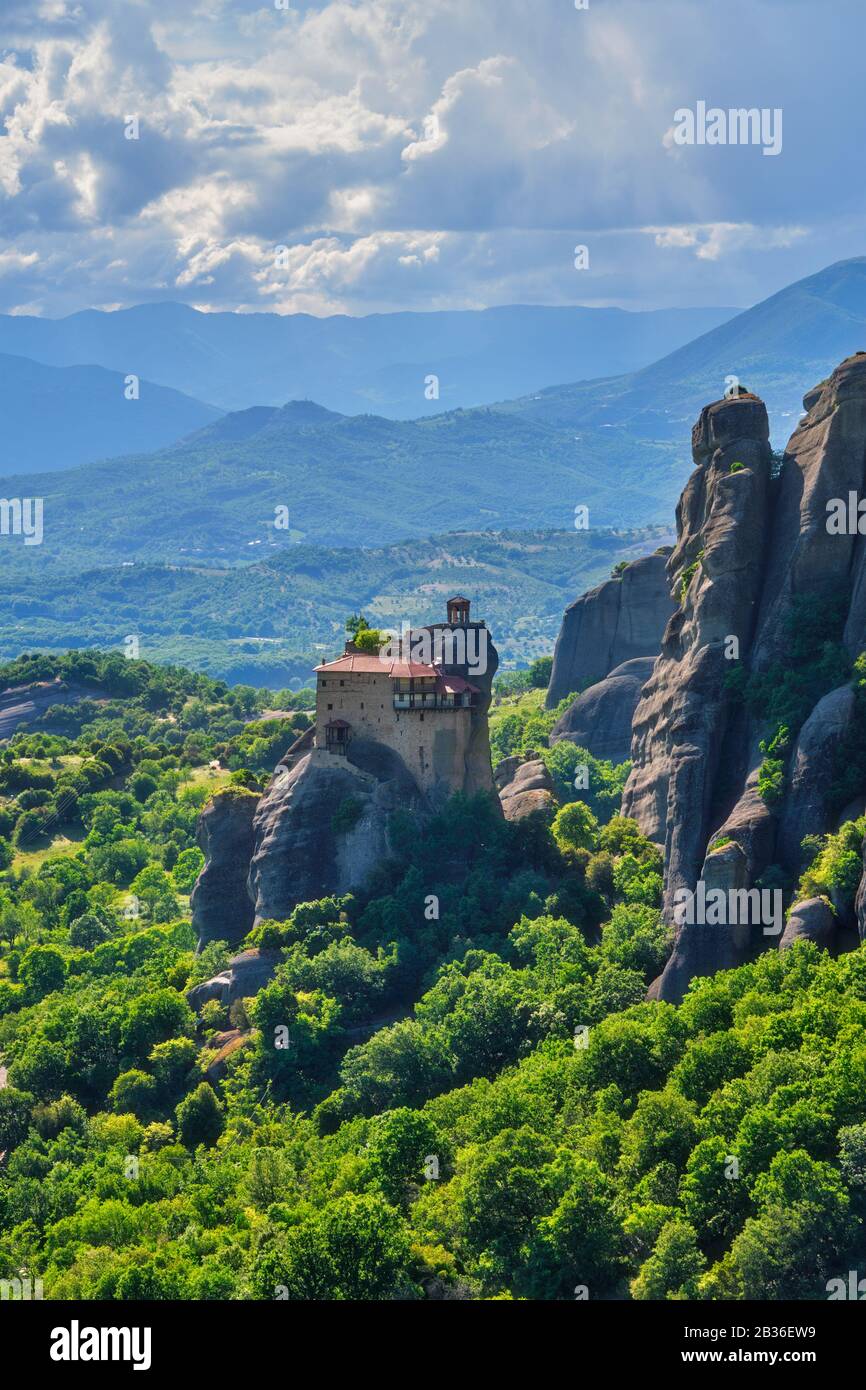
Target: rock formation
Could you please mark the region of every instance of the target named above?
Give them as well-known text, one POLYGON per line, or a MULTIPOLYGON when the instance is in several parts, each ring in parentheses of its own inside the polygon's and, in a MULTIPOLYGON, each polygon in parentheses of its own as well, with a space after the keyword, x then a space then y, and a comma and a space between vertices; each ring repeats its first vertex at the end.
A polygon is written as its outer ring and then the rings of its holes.
POLYGON ((242 941, 253 925, 254 912, 247 890, 247 880, 255 839, 253 823, 258 801, 257 795, 243 788, 232 788, 216 793, 203 810, 198 822, 197 833, 198 844, 205 856, 205 864, 194 886, 190 899, 193 926, 196 931, 200 948, 212 940, 223 940, 233 945, 242 941))
POLYGON ((564 739, 575 743, 597 758, 609 760, 617 765, 630 758, 632 721, 643 687, 653 672, 655 656, 632 659, 615 668, 604 678, 584 691, 557 722, 549 737, 551 743, 564 739))
POLYGON ((779 950, 787 950, 797 941, 802 939, 809 940, 822 947, 828 947, 832 945, 836 936, 836 919, 832 907, 824 898, 816 897, 795 904, 790 910, 784 933, 779 943, 779 950))
POLYGON ((658 653, 664 628, 675 608, 665 572, 670 548, 664 547, 655 553, 629 564, 618 578, 609 580, 578 598, 566 609, 556 644, 546 704, 550 709, 572 692, 582 691, 600 681, 618 667, 637 658, 653 657, 658 653))
POLYGON ((540 812, 553 816, 558 808, 555 784, 544 762, 530 755, 526 760, 508 758, 498 765, 495 774, 498 785, 504 771, 507 779, 501 781, 500 800, 505 818, 512 821, 520 820, 529 815, 540 812), (503 764, 516 764, 515 766, 504 769, 503 764))
POLYGON ((347 757, 336 757, 322 750, 312 749, 292 769, 279 772, 272 780, 259 803, 254 822, 254 841, 249 866, 248 890, 256 921, 285 919, 295 905, 333 894, 342 894, 360 886, 371 869, 389 855, 388 826, 391 815, 400 808, 429 814, 429 808, 396 752, 360 738, 351 744, 347 757))
MULTIPOLYGON (((748 392, 705 408, 693 433, 694 468, 677 511, 677 543, 666 567, 672 593, 682 601, 664 633, 661 652, 634 714, 632 744, 633 770, 625 790, 622 810, 665 848, 665 914, 673 923, 675 899, 701 882, 729 893, 754 887, 772 869, 770 882, 795 885, 801 869, 801 840, 836 828, 839 808, 830 794, 832 757, 856 721, 856 703, 849 683, 821 691, 790 733, 791 747, 766 751, 776 731, 760 708, 738 702, 730 675, 739 664, 748 679, 780 684, 795 661, 798 605, 826 603, 842 609, 837 633, 828 617, 826 640, 835 646, 844 683, 844 653, 853 658, 866 648, 866 544, 855 528, 836 533, 827 520, 835 500, 862 496, 866 487, 866 354, 856 354, 804 398, 805 416, 790 440, 778 478, 770 453, 764 404, 748 392), (766 791, 766 769, 775 756, 780 785, 772 796, 766 791)), ((736 963, 769 942, 742 925, 713 928, 684 924, 678 930, 675 950, 654 992, 662 999, 679 1000, 692 977, 736 963)), ((784 945, 801 935, 828 942, 833 909, 808 903, 790 915, 784 945)))
POLYGON ((283 955, 279 950, 264 950, 253 948, 242 952, 231 958, 226 970, 187 991, 187 1001, 194 1010, 200 1011, 204 1004, 214 999, 227 1006, 236 1000, 255 996, 272 978, 283 955))
POLYGON ((256 922, 286 919, 297 904, 361 888, 372 869, 390 857, 389 827, 395 811, 429 816, 455 792, 496 794, 491 767, 487 714, 499 658, 483 622, 469 620, 469 600, 459 596, 448 601, 448 621, 412 631, 407 638, 408 656, 394 659, 386 650, 366 654, 349 642, 341 658, 317 668, 317 722, 287 750, 260 800, 246 793, 217 795, 200 818, 199 841, 207 859, 193 892, 193 919, 200 945, 217 938, 237 945, 256 922), (434 653, 425 659, 416 654, 416 645, 434 653))

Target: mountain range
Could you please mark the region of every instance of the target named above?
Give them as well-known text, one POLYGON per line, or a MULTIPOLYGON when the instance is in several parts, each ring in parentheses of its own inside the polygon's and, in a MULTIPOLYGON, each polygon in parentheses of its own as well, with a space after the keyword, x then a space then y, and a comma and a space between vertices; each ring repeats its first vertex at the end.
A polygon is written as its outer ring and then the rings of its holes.
MULTIPOLYGON (((342 414, 310 401, 257 405, 212 418, 180 441, 155 451, 105 459, 58 473, 28 472, 3 480, 4 495, 44 497, 44 544, 27 548, 15 537, 4 538, 3 557, 8 591, 24 604, 17 639, 26 647, 36 635, 24 616, 35 585, 48 605, 70 578, 104 568, 187 565, 204 571, 285 559, 299 547, 322 589, 345 562, 334 559, 339 548, 357 552, 348 569, 360 575, 363 552, 456 532, 571 533, 586 520, 591 530, 667 527, 691 465, 691 427, 706 400, 717 400, 737 380, 767 401, 773 442, 783 445, 801 412, 802 395, 866 341, 866 258, 856 258, 800 281, 638 371, 529 392, 516 399, 409 420, 342 414)), ((517 570, 510 574, 528 617, 541 615, 517 570)), ((559 576, 576 587, 581 575, 559 576)))
POLYGON ((129 374, 92 365, 51 366, 24 357, 0 353, 0 417, 3 423, 0 447, 0 476, 25 470, 54 471, 73 467, 93 459, 155 450, 219 418, 221 411, 174 389, 141 377, 136 385, 126 383, 129 374))
POLYGON ((316 317, 306 314, 202 312, 184 304, 165 302, 108 312, 89 310, 55 320, 23 315, 0 316, 0 350, 53 366, 94 365, 125 374, 131 372, 229 411, 308 398, 342 414, 370 413, 408 419, 518 396, 556 382, 632 372, 730 318, 737 311, 730 308, 696 308, 630 312, 616 308, 560 307, 515 305, 479 310, 316 317), (438 396, 426 383, 431 374, 438 379, 438 396))

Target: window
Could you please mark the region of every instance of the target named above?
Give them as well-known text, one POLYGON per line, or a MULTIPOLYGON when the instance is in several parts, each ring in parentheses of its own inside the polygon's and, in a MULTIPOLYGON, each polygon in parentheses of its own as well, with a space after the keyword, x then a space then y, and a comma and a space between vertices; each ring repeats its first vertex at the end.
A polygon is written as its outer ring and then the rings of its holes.
POLYGON ((329 703, 328 702, 327 708, 329 711, 333 710, 333 704, 329 703))

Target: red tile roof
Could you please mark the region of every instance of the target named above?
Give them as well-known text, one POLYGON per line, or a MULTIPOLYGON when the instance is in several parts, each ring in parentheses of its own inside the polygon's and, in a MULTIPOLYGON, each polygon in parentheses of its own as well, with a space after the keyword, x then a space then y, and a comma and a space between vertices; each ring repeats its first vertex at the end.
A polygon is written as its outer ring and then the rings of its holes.
POLYGON ((480 693, 479 688, 458 675, 442 673, 437 682, 437 691, 445 693, 458 694, 466 692, 475 693, 480 693))
POLYGON ((439 673, 435 667, 421 663, 382 660, 374 653, 350 653, 330 662, 317 666, 314 671, 328 674, 359 673, 388 675, 392 678, 411 678, 436 677, 439 673))

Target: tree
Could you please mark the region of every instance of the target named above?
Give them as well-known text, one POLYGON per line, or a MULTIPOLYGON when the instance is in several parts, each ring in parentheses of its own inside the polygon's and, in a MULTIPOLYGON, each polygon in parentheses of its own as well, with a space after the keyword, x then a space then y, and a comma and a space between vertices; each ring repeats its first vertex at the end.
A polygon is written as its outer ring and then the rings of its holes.
POLYGON ((195 1148, 200 1145, 213 1146, 225 1127, 225 1119, 223 1110, 210 1084, 204 1081, 177 1106, 175 1111, 179 1135, 183 1144, 189 1148, 195 1148))
POLYGON ((158 1088, 155 1078, 139 1069, 132 1069, 120 1074, 116 1079, 109 1094, 109 1100, 115 1112, 135 1114, 137 1118, 146 1121, 154 1114, 158 1088))
POLYGON ((110 937, 110 930, 99 914, 86 911, 79 916, 75 918, 70 927, 68 940, 71 946, 89 951, 110 937))
POLYGON ((179 892, 186 893, 190 892, 204 864, 204 856, 197 845, 184 850, 179 854, 172 870, 172 878, 175 886, 179 892))
POLYGON ((35 1101, 34 1095, 27 1091, 21 1090, 12 1085, 0 1090, 0 1152, 10 1152, 25 1140, 30 1126, 30 1117, 35 1101))
POLYGON ((357 632, 354 639, 355 645, 359 651, 368 653, 377 654, 384 642, 383 634, 378 629, 365 628, 357 632))
POLYGON ((549 684, 552 670, 553 656, 544 656, 535 659, 530 665, 528 674, 530 687, 534 688, 547 689, 549 684))
POLYGON ((637 1300, 684 1299, 692 1300, 698 1297, 698 1279, 706 1265, 706 1260, 698 1247, 696 1235, 692 1227, 680 1218, 674 1218, 663 1227, 653 1252, 631 1284, 631 1296, 637 1300))
POLYGON ((145 909, 150 920, 157 923, 170 921, 179 915, 180 909, 171 879, 165 870, 156 865, 151 864, 141 870, 130 885, 130 892, 137 897, 145 909))
POLYGON ((436 1161, 437 1177, 441 1175, 446 1161, 446 1145, 434 1121, 422 1112, 403 1107, 389 1112, 378 1119, 373 1128, 367 1150, 371 1167, 388 1200, 397 1205, 406 1199, 408 1184, 421 1184, 425 1179, 424 1164, 429 1157, 436 1161))
POLYGON ((624 1252, 623 1231, 614 1209, 615 1187, 595 1163, 579 1158, 573 1165, 572 1182, 550 1215, 542 1217, 538 1224, 538 1234, 530 1248, 527 1273, 530 1296, 551 1299, 571 1297, 576 1284, 586 1285, 591 1296, 615 1283, 621 1271, 624 1252))
POLYGON ((397 1211, 377 1194, 348 1194, 331 1201, 328 1206, 290 1231, 285 1240, 265 1247, 256 1264, 254 1282, 260 1298, 274 1299, 283 1289, 292 1301, 370 1301, 394 1298, 408 1283, 410 1243, 404 1222, 397 1211))
POLYGON ((66 966, 63 954, 54 946, 34 946, 25 952, 19 966, 18 977, 29 1003, 35 1003, 50 994, 62 988, 66 975, 66 966))
POLYGON ((184 1037, 175 1037, 155 1045, 149 1054, 148 1061, 154 1076, 166 1095, 171 1097, 182 1089, 192 1072, 198 1053, 197 1047, 191 1039, 184 1037))
POLYGON ((597 845, 599 828, 597 819, 586 804, 576 800, 560 808, 553 821, 551 829, 556 842, 563 851, 571 851, 581 849, 590 851, 597 845))

